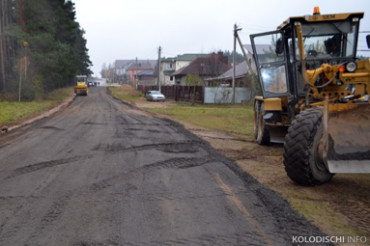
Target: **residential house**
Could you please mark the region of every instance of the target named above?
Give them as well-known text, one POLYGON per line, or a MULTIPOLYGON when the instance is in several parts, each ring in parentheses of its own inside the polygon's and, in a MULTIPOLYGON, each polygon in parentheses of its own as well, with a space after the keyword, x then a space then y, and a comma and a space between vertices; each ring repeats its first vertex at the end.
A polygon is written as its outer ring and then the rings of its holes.
POLYGON ((228 59, 222 52, 213 53, 205 57, 199 57, 193 61, 188 65, 181 68, 177 70, 170 75, 174 76, 175 82, 178 85, 186 85, 186 76, 189 74, 195 74, 199 75, 201 79, 211 78, 212 77, 219 76, 230 68, 230 65, 228 59))
MULTIPOLYGON (((233 68, 230 69, 224 73, 216 77, 205 79, 205 84, 207 87, 228 86, 232 87, 233 72, 233 68)), ((235 66, 235 81, 236 87, 243 87, 248 83, 246 75, 248 73, 249 69, 246 61, 244 61, 235 66)))
POLYGON ((145 71, 139 72, 135 74, 135 77, 140 85, 155 85, 156 83, 155 77, 154 75, 154 71, 152 70, 147 70, 145 71))
POLYGON ((160 74, 161 85, 172 85, 174 84, 174 80, 172 75, 171 75, 176 69, 175 70, 176 62, 176 58, 163 58, 165 59, 161 59, 160 74))
POLYGON ((127 68, 127 71, 128 77, 130 81, 135 81, 136 79, 135 75, 141 72, 146 71, 154 71, 154 68, 151 63, 147 62, 136 62, 132 64, 127 68))
POLYGON ((115 71, 116 81, 121 84, 123 83, 127 83, 130 81, 134 81, 135 79, 135 71, 140 72, 149 69, 142 69, 132 70, 133 66, 136 66, 133 64, 145 64, 144 67, 147 68, 149 67, 148 63, 153 71, 157 63, 157 60, 146 60, 132 59, 130 60, 116 60, 114 66, 115 71), (130 73, 129 69, 131 69, 130 73))
POLYGON ((175 83, 174 76, 172 76, 173 73, 178 70, 189 65, 191 62, 198 58, 208 56, 208 54, 184 54, 171 58, 165 58, 161 60, 160 75, 160 80, 162 85, 174 85, 175 83))
MULTIPOLYGON (((247 74, 250 73, 249 67, 246 61, 243 62, 235 66, 235 83, 236 87, 244 87, 248 85, 250 81, 247 81, 247 74)), ((221 86, 219 85, 226 86, 232 86, 233 68, 227 71, 219 76, 211 78, 206 79, 205 82, 206 86, 221 86)), ((252 73, 257 73, 256 66, 254 61, 252 45, 243 45, 247 52, 247 58, 250 65, 251 65, 252 73)), ((257 52, 262 53, 271 50, 271 45, 256 45, 257 52)))

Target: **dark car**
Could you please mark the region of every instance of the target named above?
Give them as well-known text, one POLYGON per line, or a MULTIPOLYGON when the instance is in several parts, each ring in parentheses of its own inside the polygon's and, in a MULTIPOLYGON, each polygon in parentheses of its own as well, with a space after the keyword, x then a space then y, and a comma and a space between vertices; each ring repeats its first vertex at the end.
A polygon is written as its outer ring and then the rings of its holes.
POLYGON ((152 91, 154 90, 146 92, 145 97, 148 101, 165 101, 165 96, 159 91, 152 91))

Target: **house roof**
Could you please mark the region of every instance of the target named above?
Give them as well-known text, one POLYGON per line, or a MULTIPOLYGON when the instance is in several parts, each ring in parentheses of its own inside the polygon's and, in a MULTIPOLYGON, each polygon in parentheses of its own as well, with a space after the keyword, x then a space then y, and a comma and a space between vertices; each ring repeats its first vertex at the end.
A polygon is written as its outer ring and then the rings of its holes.
MULTIPOLYGON (((245 76, 248 72, 249 70, 246 61, 244 61, 235 66, 235 78, 241 78, 245 76)), ((233 75, 233 68, 232 68, 227 71, 219 76, 213 78, 205 79, 210 81, 213 80, 227 80, 232 79, 233 75)))
POLYGON ((167 57, 169 58, 163 58, 162 57, 161 62, 175 62, 176 60, 176 59, 172 57, 167 57))
POLYGON ((176 71, 174 70, 167 70, 163 72, 165 75, 170 75, 176 71))
POLYGON ((213 53, 205 57, 200 57, 191 62, 188 66, 182 68, 176 71, 172 74, 174 76, 192 74, 198 74, 202 76, 216 76, 226 71, 230 66, 228 60, 228 58, 221 53, 215 54, 217 53, 213 53))
POLYGON ((131 64, 134 60, 116 60, 115 63, 116 68, 122 68, 126 66, 131 64))
POLYGON ((128 59, 126 60, 116 60, 115 63, 116 69, 128 67, 137 62, 138 63, 148 63, 152 65, 152 67, 155 67, 157 60, 152 60, 146 59, 138 60, 134 59, 128 60, 128 59))
POLYGON ((144 71, 134 74, 137 76, 153 76, 154 72, 155 71, 151 70, 153 71, 147 70, 145 71, 144 71))
POLYGON ((189 54, 178 55, 175 59, 177 61, 192 61, 196 59, 202 57, 206 57, 210 55, 208 54, 193 54, 189 53, 189 54))
POLYGON ((154 70, 154 66, 151 63, 147 62, 142 62, 144 63, 137 61, 136 63, 136 61, 130 65, 127 69, 128 70, 154 70))
POLYGON ((179 55, 175 57, 162 58, 161 61, 162 62, 168 62, 185 61, 192 61, 200 57, 206 57, 210 55, 208 54, 200 54, 192 53, 189 53, 185 54, 179 55))

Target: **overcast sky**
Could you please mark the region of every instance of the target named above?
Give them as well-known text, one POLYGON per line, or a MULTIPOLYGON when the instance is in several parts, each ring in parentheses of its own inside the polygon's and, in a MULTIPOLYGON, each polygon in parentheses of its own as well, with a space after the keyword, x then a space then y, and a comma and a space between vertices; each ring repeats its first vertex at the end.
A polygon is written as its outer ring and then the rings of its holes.
MULTIPOLYGON (((220 50, 233 50, 233 25, 236 24, 244 29, 239 33, 243 43, 250 43, 249 34, 275 30, 277 26, 290 16, 295 16, 312 14, 314 6, 319 6, 321 14, 355 12, 365 12, 365 16, 361 23, 361 31, 370 31, 370 7, 369 0, 241 0, 95 0, 74 0, 76 9, 77 20, 85 31, 90 58, 93 63, 92 69, 95 75, 100 75, 103 63, 109 64, 118 59, 157 59, 158 46, 162 46, 162 57, 173 57, 179 54, 188 53, 208 53, 220 50)), ((366 49, 365 34, 361 34, 359 48, 366 49)))

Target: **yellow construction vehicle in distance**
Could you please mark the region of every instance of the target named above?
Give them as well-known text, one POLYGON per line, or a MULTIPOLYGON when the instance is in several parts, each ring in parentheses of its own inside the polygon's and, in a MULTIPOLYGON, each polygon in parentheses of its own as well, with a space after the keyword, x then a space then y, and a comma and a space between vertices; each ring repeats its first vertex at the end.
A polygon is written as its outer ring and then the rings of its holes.
MULTIPOLYGON (((313 15, 291 17, 285 21, 274 31, 250 35, 260 84, 262 89, 262 96, 255 97, 254 106, 254 136, 259 144, 268 144, 274 141, 284 142, 284 164, 287 175, 296 183, 307 186, 323 184, 329 181, 335 173, 370 173, 370 59, 361 60, 356 57, 360 20, 365 16, 363 12, 321 15, 319 10, 316 6, 313 15)), ((369 34, 366 38, 368 47, 370 48, 369 34)))
POLYGON ((87 96, 88 92, 87 80, 87 76, 85 75, 77 75, 76 77, 76 81, 77 85, 74 88, 74 93, 77 95, 75 96, 82 95, 87 96))

